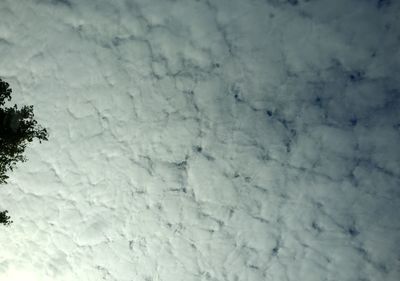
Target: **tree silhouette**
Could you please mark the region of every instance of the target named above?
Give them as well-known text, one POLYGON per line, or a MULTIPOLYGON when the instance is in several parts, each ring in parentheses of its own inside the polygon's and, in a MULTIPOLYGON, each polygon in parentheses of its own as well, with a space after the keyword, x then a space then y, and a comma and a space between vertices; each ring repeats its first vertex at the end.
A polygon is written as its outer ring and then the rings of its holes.
MULTIPOLYGON (((18 162, 25 162, 27 159, 23 154, 28 143, 33 141, 36 137, 41 144, 42 139, 48 141, 48 133, 46 129, 41 127, 34 118, 33 106, 24 106, 19 109, 17 105, 10 107, 5 107, 5 102, 11 100, 12 89, 10 88, 8 83, 0 79, 0 184, 6 184, 9 177, 5 173, 13 170, 18 162)), ((12 223, 9 216, 7 215, 8 211, 6 210, 0 212, 0 224, 8 225, 12 223)))

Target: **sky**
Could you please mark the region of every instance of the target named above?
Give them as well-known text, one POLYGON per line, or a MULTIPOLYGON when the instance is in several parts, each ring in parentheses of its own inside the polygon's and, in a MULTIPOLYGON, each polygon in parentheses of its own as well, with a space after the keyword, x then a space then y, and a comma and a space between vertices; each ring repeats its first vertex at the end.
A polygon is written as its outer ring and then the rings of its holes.
POLYGON ((12 102, 22 105, 33 105, 36 119, 50 133, 49 142, 34 142, 26 149, 27 162, 18 164, 7 184, 0 187, 0 209, 9 211, 14 224, 0 229, 0 281, 212 281, 267 280, 350 281, 399 280, 400 274, 400 113, 400 1, 391 0, 112 0, 0 0, 0 78, 9 83, 13 91, 12 102))

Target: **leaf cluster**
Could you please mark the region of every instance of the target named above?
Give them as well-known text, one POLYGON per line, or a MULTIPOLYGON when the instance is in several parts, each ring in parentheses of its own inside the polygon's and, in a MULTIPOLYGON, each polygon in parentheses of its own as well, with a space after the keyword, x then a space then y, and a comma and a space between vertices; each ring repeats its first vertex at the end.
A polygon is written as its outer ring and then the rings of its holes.
MULTIPOLYGON (((12 89, 10 88, 8 83, 0 79, 0 184, 6 184, 9 177, 5 173, 13 170, 18 162, 25 162, 27 159, 23 154, 28 143, 32 142, 34 139, 38 139, 41 143, 42 140, 48 140, 48 133, 46 129, 39 125, 35 119, 34 119, 33 106, 23 106, 19 109, 17 105, 10 107, 5 107, 5 102, 11 100, 12 89)), ((8 224, 9 218, 6 213, 8 211, 0 212, 0 223, 8 224)))
POLYGON ((3 225, 9 226, 13 221, 10 220, 10 216, 7 215, 8 211, 6 210, 4 211, 0 211, 0 224, 5 224, 3 225))

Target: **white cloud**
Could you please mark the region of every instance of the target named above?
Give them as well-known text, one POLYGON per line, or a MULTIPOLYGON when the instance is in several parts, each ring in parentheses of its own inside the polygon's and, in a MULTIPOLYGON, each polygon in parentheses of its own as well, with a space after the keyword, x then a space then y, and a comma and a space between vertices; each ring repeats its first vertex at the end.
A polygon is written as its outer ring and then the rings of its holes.
POLYGON ((399 187, 399 95, 397 43, 399 4, 394 1, 317 1, 161 1, 5 0, 0 2, 0 75, 14 89, 13 100, 19 104, 33 104, 38 121, 50 129, 50 141, 41 144, 33 143, 26 151, 28 162, 22 164, 11 174, 10 183, 0 189, 0 208, 9 210, 15 224, 1 230, 0 281, 37 281, 106 280, 110 281, 153 280, 397 280, 399 255, 393 250, 400 246, 397 212, 400 205, 399 187))

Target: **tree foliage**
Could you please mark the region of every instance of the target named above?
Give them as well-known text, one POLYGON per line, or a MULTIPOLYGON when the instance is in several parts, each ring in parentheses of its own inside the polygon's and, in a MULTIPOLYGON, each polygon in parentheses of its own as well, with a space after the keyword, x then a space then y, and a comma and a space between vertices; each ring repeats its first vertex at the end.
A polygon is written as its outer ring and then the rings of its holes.
POLYGON ((8 211, 6 209, 5 211, 1 211, 0 214, 0 224, 3 224, 7 226, 11 224, 13 221, 10 220, 10 216, 7 215, 8 211))
MULTIPOLYGON (((28 143, 38 138, 39 142, 44 140, 48 141, 48 133, 46 129, 39 125, 34 119, 33 106, 23 106, 19 109, 17 105, 10 107, 5 106, 6 102, 11 100, 12 89, 10 88, 8 83, 0 79, 0 184, 6 184, 9 177, 5 173, 13 170, 18 162, 25 162, 27 159, 23 154, 28 143)), ((0 212, 0 223, 7 225, 11 223, 10 218, 7 214, 7 210, 0 212)))

